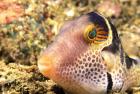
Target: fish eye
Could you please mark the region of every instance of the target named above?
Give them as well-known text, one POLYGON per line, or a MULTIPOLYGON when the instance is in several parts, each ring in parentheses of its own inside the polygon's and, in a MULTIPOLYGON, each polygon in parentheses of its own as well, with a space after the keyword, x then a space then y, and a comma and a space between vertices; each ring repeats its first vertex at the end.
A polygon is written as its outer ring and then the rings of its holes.
POLYGON ((92 43, 98 43, 96 44, 100 43, 105 42, 103 41, 107 40, 108 36, 108 32, 103 29, 103 28, 99 26, 94 24, 92 24, 88 25, 85 29, 84 34, 85 39, 89 42, 92 43))
POLYGON ((96 37, 97 33, 96 29, 94 25, 95 24, 92 24, 88 25, 85 29, 84 36, 87 41, 92 42, 93 42, 96 37))
POLYGON ((89 39, 94 39, 96 36, 96 29, 94 28, 90 31, 89 31, 88 35, 89 39))

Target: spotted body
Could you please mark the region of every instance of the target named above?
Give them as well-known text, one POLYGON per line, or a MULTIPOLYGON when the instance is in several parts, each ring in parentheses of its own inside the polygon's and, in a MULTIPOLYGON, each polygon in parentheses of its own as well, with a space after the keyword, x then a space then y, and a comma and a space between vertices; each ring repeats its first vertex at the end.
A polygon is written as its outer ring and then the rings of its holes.
POLYGON ((46 76, 50 78, 60 85, 61 86, 70 94, 104 94, 112 92, 124 92, 131 87, 139 85, 140 79, 140 73, 137 73, 140 71, 138 62, 137 62, 133 59, 129 58, 125 52, 124 52, 119 38, 117 32, 115 28, 110 21, 109 22, 106 18, 99 14, 94 12, 93 12, 86 14, 66 23, 65 24, 61 29, 60 32, 54 41, 47 49, 42 52, 39 58, 38 63, 39 70, 46 76), (131 80, 130 76, 132 76, 131 80))

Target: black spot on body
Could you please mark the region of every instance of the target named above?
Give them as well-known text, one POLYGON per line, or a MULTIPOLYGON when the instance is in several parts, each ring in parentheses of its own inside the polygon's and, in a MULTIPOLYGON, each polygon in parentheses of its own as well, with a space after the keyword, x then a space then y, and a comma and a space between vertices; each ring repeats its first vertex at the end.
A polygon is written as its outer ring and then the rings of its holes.
POLYGON ((97 79, 96 75, 94 78, 95 79, 97 79))
POLYGON ((99 73, 95 72, 95 76, 96 75, 99 73))
POLYGON ((82 74, 85 74, 85 71, 83 69, 82 74))
POLYGON ((83 61, 86 61, 85 57, 84 59, 83 57, 83 61))
POLYGON ((97 68, 95 68, 95 71, 97 71, 97 68))
POLYGON ((93 68, 91 68, 90 71, 93 72, 93 68))
POLYGON ((96 63, 95 62, 93 66, 96 67, 96 63))
POLYGON ((81 68, 82 69, 85 67, 82 65, 81 68))
POLYGON ((91 59, 91 57, 88 57, 88 61, 92 60, 91 59))
POLYGON ((92 60, 93 64, 95 61, 93 58, 92 60))
POLYGON ((97 81, 98 82, 100 82, 99 78, 97 81))
POLYGON ((79 64, 82 64, 82 61, 79 61, 79 64))
POLYGON ((77 73, 77 70, 75 70, 75 73, 77 73))
POLYGON ((88 70, 90 69, 86 68, 86 72, 90 71, 88 70))
POLYGON ((96 70, 99 72, 100 72, 100 69, 96 70))
POLYGON ((81 70, 79 70, 79 73, 81 73, 81 70))
POLYGON ((100 78, 103 76, 99 75, 99 79, 100 78))
POLYGON ((80 76, 80 74, 77 74, 77 76, 80 76))
POLYGON ((85 63, 85 67, 89 66, 88 65, 88 63, 85 63))
POLYGON ((92 65, 92 63, 90 63, 89 66, 90 68, 92 65))

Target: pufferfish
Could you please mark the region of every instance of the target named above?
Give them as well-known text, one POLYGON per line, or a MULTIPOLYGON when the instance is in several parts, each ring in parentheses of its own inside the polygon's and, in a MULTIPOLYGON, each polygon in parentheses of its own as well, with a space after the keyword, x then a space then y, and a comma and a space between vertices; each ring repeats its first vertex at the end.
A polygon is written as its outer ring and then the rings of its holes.
POLYGON ((41 52, 41 54, 39 57, 38 62, 38 66, 40 71, 44 76, 48 77, 57 83, 69 94, 108 94, 114 92, 122 92, 122 93, 126 91, 132 87, 139 86, 140 84, 140 67, 139 63, 135 60, 131 58, 125 53, 121 44, 121 42, 116 29, 112 23, 106 18, 100 14, 95 12, 90 12, 92 13, 85 14, 70 21, 68 21, 64 24, 60 30, 60 32, 56 37, 54 41, 48 48, 41 52))

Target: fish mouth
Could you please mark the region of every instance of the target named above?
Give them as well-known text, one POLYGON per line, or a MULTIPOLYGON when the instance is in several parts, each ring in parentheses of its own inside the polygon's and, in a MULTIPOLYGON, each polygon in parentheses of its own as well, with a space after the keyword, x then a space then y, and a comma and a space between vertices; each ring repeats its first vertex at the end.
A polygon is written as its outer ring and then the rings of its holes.
POLYGON ((53 68, 54 66, 53 62, 54 63, 52 56, 51 57, 48 53, 47 55, 41 55, 39 59, 38 60, 38 67, 40 71, 44 76, 49 77, 52 75, 53 75, 53 70, 54 72, 53 68))

